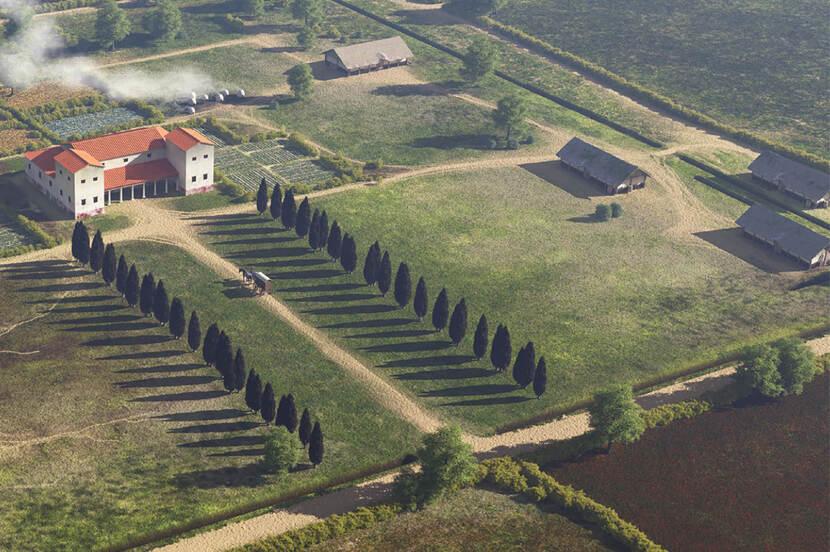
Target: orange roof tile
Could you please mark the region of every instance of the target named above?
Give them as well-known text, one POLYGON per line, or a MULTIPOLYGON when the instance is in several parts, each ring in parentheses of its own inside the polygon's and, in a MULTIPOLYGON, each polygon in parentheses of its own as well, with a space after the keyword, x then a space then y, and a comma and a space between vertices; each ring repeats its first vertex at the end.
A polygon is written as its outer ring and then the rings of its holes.
POLYGON ((99 167, 103 167, 103 164, 98 161, 88 153, 82 150, 66 149, 54 157, 54 161, 56 161, 73 174, 74 173, 90 165, 99 167))
POLYGON ((78 141, 70 142, 73 148, 86 151, 96 159, 104 161, 138 153, 165 148, 164 138, 167 133, 163 128, 157 126, 135 129, 126 131, 78 141))
POLYGON ((135 184, 176 176, 179 174, 174 167, 165 159, 160 159, 154 161, 129 165, 104 171, 104 189, 109 190, 135 184))
POLYGON ((183 151, 187 151, 198 143, 209 145, 213 145, 215 144, 198 132, 192 129, 180 127, 169 132, 166 137, 166 140, 172 143, 183 151))
POLYGON ((47 148, 23 153, 23 155, 45 173, 50 174, 54 174, 54 158, 59 154, 65 150, 60 146, 55 146, 47 148))

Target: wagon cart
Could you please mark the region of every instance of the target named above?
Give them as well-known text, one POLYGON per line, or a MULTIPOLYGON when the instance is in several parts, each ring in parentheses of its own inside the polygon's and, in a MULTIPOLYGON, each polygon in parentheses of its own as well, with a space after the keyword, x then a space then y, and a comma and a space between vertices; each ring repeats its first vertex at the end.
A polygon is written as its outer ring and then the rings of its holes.
POLYGON ((271 293, 272 289, 272 283, 270 278, 261 272, 252 271, 253 281, 258 294, 271 293))

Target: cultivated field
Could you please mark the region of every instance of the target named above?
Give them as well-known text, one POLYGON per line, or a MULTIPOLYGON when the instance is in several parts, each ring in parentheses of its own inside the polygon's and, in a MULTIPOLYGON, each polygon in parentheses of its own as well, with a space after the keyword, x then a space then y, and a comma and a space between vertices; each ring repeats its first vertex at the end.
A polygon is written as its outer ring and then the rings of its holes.
POLYGON ((44 126, 57 134, 59 138, 66 139, 76 134, 83 136, 107 127, 119 125, 138 119, 143 119, 142 115, 126 107, 114 107, 110 109, 67 117, 46 122, 44 126))
POLYGON ((667 549, 694 552, 721 551, 813 551, 823 549, 827 544, 830 483, 826 466, 830 451, 828 398, 826 373, 807 386, 803 395, 787 397, 767 404, 750 404, 724 411, 715 411, 646 432, 639 442, 629 445, 615 445, 610 455, 599 455, 548 469, 558 480, 584 490, 589 496, 617 510, 623 518, 633 523, 667 549))

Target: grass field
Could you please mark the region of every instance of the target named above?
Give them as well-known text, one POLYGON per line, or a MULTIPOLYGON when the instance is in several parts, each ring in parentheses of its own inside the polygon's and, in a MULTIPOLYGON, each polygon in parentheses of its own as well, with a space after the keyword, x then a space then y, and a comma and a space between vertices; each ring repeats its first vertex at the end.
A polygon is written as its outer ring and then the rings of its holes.
MULTIPOLYGON (((421 178, 312 201, 312 207, 322 208, 358 241, 359 268, 349 277, 322 255, 311 255, 303 242, 285 237, 267 221, 246 240, 250 226, 214 226, 205 241, 234 263, 263 270, 275 279, 275 292, 316 326, 326 329, 341 343, 428 405, 473 430, 492 431, 495 427, 589 397, 598 387, 616 381, 640 381, 716 358, 723 350, 827 319, 827 292, 813 287, 790 291, 806 274, 777 275, 775 270, 792 270, 796 267, 735 233, 732 225, 710 232, 674 230, 693 215, 674 210, 668 190, 655 183, 645 190, 616 198, 624 207, 623 217, 604 223, 593 222, 594 202, 583 198, 599 191, 572 174, 553 169, 552 184, 519 167, 421 178), (470 308, 468 336, 456 350, 444 335, 434 334, 428 321, 419 324, 410 307, 402 311, 363 284, 361 268, 366 249, 376 238, 391 254, 394 270, 401 261, 408 262, 414 282, 423 274, 433 301, 442 285, 448 288, 451 306, 464 296, 470 308), (530 339, 548 362, 548 393, 538 402, 529 390, 517 390, 509 374, 494 375, 487 360, 476 362, 471 357, 472 331, 482 311, 488 317, 491 334, 500 322, 510 327, 514 353, 530 339), (277 240, 259 232, 275 233, 277 240)), ((695 213, 719 229, 716 214, 695 213)))
POLYGON ((828 87, 828 60, 826 53, 830 45, 828 20, 825 3, 814 0, 801 0, 784 4, 757 0, 746 0, 736 3, 694 1, 671 7, 653 0, 636 0, 623 6, 608 0, 582 5, 575 9, 572 3, 564 0, 516 0, 493 15, 497 20, 520 28, 554 45, 597 63, 631 80, 652 88, 734 126, 750 129, 827 157, 828 153, 826 138, 828 130, 826 115, 830 103, 825 92, 828 87))
POLYGON ((749 405, 724 411, 715 411, 646 432, 639 442, 629 445, 615 445, 610 455, 590 456, 583 460, 547 469, 560 481, 585 490, 588 495, 610 507, 669 550, 704 552, 719 550, 742 551, 813 551, 825 548, 830 527, 826 513, 830 507, 827 458, 830 453, 828 397, 828 375, 823 375, 806 387, 803 395, 784 398, 772 403, 749 405))
POLYGON ((503 552, 519 550, 530 552, 596 552, 617 550, 607 539, 542 506, 520 501, 513 497, 489 490, 477 488, 462 490, 443 498, 421 512, 401 515, 366 530, 352 532, 343 537, 310 548, 308 552, 322 552, 350 550, 372 552, 397 552, 403 550, 410 552, 503 552))
POLYGON ((276 318, 251 302, 236 283, 218 279, 177 249, 162 244, 136 243, 117 246, 116 251, 164 280, 170 297, 181 296, 187 310, 198 309, 203 331, 216 320, 245 352, 248 367, 253 367, 282 394, 293 391, 299 408, 309 407, 326 435, 326 459, 317 469, 297 472, 280 479, 264 474, 256 467, 265 433, 258 418, 247 414, 242 394, 227 395, 212 368, 205 367, 200 354, 189 353, 184 342, 170 340, 168 331, 125 305, 122 299, 74 265, 62 263, 4 267, 0 274, 0 318, 5 326, 28 319, 58 302, 51 313, 0 336, 0 350, 38 353, 23 355, 0 353, 3 369, 0 409, 0 547, 4 550, 88 550, 181 523, 229 507, 280 494, 300 486, 323 483, 401 456, 417 441, 415 429, 376 406, 354 382, 276 318))

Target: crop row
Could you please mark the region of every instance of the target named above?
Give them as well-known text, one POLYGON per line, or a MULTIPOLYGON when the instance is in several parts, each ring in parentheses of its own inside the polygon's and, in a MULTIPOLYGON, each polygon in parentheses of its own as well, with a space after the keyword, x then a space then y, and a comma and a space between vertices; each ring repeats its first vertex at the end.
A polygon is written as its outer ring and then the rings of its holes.
POLYGON ((57 134, 59 138, 64 139, 76 135, 83 136, 107 127, 120 125, 138 119, 143 119, 142 115, 126 107, 115 107, 106 110, 58 119, 43 123, 46 128, 57 134))
POLYGON ((289 150, 281 146, 261 151, 256 151, 250 154, 250 158, 259 163, 265 166, 282 165, 301 158, 289 150))
POLYGON ((288 164, 275 167, 274 172, 284 179, 293 184, 313 184, 326 181, 334 176, 333 172, 324 169, 319 166, 317 162, 309 160, 302 160, 288 164))

